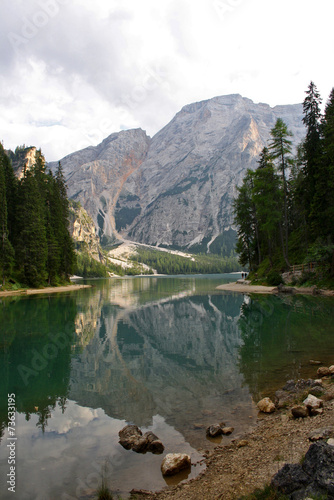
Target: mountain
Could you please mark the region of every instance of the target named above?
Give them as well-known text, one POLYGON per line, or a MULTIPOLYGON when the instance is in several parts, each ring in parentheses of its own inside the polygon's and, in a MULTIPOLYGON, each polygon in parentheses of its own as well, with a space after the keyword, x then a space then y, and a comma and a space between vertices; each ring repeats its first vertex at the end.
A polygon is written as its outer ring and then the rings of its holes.
POLYGON ((270 138, 270 132, 279 116, 285 121, 294 135, 293 140, 296 146, 303 138, 305 133, 302 104, 271 107, 267 104, 257 103, 236 94, 214 98, 185 106, 168 124, 151 139, 140 129, 123 131, 110 136, 96 147, 90 147, 67 156, 61 160, 67 182, 69 196, 80 202, 92 217, 103 241, 126 239, 141 243, 201 251, 220 252, 223 248, 227 254, 234 244, 232 203, 236 193, 236 186, 240 185, 247 168, 256 169, 259 154, 270 138))

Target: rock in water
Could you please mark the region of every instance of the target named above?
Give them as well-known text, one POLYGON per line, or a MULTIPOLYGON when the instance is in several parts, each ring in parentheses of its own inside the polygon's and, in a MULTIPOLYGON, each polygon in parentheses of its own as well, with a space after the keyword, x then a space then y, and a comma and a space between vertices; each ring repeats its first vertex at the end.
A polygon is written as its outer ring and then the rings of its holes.
POLYGON ((257 406, 260 411, 266 413, 270 413, 274 412, 276 408, 274 403, 272 402, 270 398, 266 397, 267 398, 264 398, 257 403, 257 406))
POLYGON ((120 440, 119 443, 126 449, 131 449, 138 453, 142 453, 151 452, 155 454, 159 454, 164 451, 164 447, 162 443, 159 439, 153 432, 149 431, 143 435, 141 430, 135 425, 129 424, 122 429, 119 433, 120 440))
POLYGON ((206 429, 206 435, 210 437, 216 437, 223 434, 223 428, 221 424, 213 424, 206 429))
POLYGON ((176 474, 182 470, 186 469, 191 467, 191 461, 190 456, 186 454, 176 453, 171 453, 166 455, 161 465, 162 474, 167 476, 176 474))
POLYGON ((133 448, 134 445, 138 444, 139 439, 142 437, 142 433, 140 429, 135 425, 130 424, 126 426, 120 431, 119 430, 119 435, 120 439, 119 442, 125 449, 129 449, 133 448))

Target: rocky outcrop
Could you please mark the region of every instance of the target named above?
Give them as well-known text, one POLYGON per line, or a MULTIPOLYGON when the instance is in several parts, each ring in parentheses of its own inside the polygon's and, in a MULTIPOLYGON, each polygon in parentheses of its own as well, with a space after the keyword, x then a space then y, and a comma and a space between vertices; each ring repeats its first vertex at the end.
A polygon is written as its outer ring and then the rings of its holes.
MULTIPOLYGON (((147 244, 215 251, 219 252, 224 245, 227 254, 234 245, 232 203, 236 193, 236 186, 240 185, 247 168, 256 169, 259 154, 270 138, 270 132, 279 116, 283 119, 294 134, 294 143, 298 144, 306 132, 302 121, 302 105, 279 106, 272 108, 266 104, 256 104, 238 94, 219 97, 185 106, 166 126, 151 139, 141 129, 124 131, 110 136, 96 147, 90 147, 67 156, 61 160, 67 182, 69 196, 82 204, 94 220, 99 236, 107 240, 114 238, 124 238, 147 244)), ((49 165, 56 168, 56 162, 49 165)))
POLYGON ((273 478, 271 484, 275 488, 280 492, 295 500, 304 499, 308 497, 334 498, 334 447, 324 442, 318 442, 311 445, 305 456, 305 458, 302 464, 286 464, 273 478))
POLYGON ((92 219, 80 203, 72 203, 70 205, 69 229, 76 245, 76 250, 86 252, 97 261, 103 261, 102 252, 99 239, 97 234, 95 225, 92 219))

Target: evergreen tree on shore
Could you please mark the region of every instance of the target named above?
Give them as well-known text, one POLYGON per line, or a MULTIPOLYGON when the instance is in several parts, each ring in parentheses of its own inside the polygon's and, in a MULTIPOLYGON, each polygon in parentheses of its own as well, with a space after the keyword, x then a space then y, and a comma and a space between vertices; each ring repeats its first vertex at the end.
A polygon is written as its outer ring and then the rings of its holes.
POLYGON ((283 120, 279 118, 271 132, 272 139, 269 144, 269 151, 265 148, 261 154, 258 169, 252 172, 248 170, 234 204, 235 221, 238 226, 238 238, 237 251, 239 255, 239 262, 244 265, 247 259, 250 270, 256 268, 261 264, 261 259, 254 259, 256 246, 260 243, 262 257, 273 267, 275 261, 280 263, 279 271, 290 268, 290 248, 294 265, 314 259, 320 263, 321 267, 334 276, 334 88, 330 95, 322 118, 320 110, 321 99, 313 82, 310 82, 303 105, 306 133, 305 140, 299 145, 296 159, 291 156, 292 149, 291 134, 283 120), (278 245, 278 230, 282 244, 278 245), (253 224, 256 213, 257 225, 253 224), (282 267, 282 256, 284 263, 282 267))

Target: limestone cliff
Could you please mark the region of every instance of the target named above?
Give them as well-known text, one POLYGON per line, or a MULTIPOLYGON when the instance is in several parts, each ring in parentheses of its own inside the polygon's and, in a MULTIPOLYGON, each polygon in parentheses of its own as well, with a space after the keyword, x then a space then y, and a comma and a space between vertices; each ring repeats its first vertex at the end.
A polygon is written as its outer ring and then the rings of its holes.
POLYGON ((93 219, 89 215, 80 203, 76 203, 72 201, 70 205, 70 224, 69 229, 78 250, 87 252, 91 257, 98 261, 103 262, 102 252, 99 239, 93 219))

